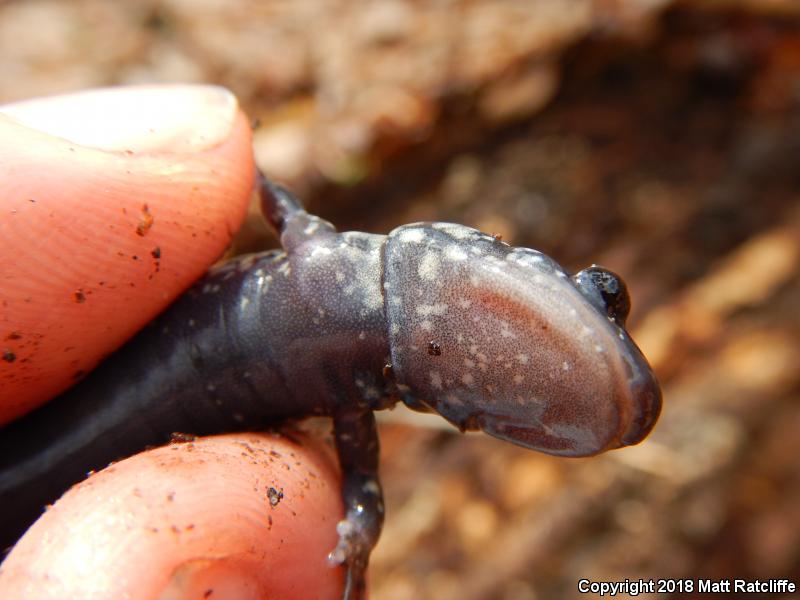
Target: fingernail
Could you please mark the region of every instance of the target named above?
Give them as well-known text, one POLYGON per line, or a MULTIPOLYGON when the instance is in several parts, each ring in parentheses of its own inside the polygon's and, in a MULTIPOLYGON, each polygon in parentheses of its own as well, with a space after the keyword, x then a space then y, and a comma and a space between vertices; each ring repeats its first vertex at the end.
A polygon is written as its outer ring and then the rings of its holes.
POLYGON ((155 85, 129 87, 107 88, 37 99, 0 106, 0 112, 26 127, 68 140, 76 144, 108 151, 130 151, 138 153, 178 152, 197 152, 214 146, 225 140, 230 133, 237 111, 238 103, 232 93, 222 87, 206 85, 155 85))
POLYGON ((158 600, 184 600, 200 598, 235 598, 239 600, 256 600, 265 597, 266 591, 260 581, 252 573, 253 565, 248 566, 240 561, 229 559, 194 559, 183 563, 174 570, 171 578, 167 585, 158 596, 158 600))

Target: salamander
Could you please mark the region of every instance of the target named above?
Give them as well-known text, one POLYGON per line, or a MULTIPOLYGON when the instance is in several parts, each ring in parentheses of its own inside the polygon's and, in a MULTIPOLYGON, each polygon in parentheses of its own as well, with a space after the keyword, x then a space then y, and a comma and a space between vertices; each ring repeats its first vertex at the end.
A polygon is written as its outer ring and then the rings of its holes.
POLYGON ((586 456, 640 442, 651 430, 662 407, 659 385, 644 357, 624 328, 631 301, 621 278, 596 265, 570 275, 552 259, 535 250, 514 247, 474 229, 450 223, 418 223, 399 227, 386 236, 356 232, 338 232, 331 223, 306 212, 290 192, 259 175, 258 186, 264 216, 279 235, 282 249, 240 257, 213 269, 164 313, 80 383, 53 402, 0 430, 0 544, 13 544, 48 504, 89 472, 150 446, 164 444, 174 431, 203 435, 262 427, 280 420, 317 415, 332 416, 336 449, 342 471, 342 493, 346 514, 336 527, 340 539, 329 558, 346 569, 344 599, 362 598, 369 555, 380 534, 384 511, 378 468, 378 440, 373 412, 401 402, 412 409, 437 413, 462 431, 478 430, 525 447, 560 456, 586 456))

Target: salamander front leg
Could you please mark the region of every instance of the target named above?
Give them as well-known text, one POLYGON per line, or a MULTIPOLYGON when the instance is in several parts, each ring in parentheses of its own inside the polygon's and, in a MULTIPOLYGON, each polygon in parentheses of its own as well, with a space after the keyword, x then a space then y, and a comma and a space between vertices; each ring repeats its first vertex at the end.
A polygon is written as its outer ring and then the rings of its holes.
POLYGON ((278 233, 282 232, 286 220, 293 215, 304 211, 303 207, 296 197, 283 187, 269 180, 263 173, 258 171, 256 183, 262 213, 269 223, 278 233))
POLYGON ((378 477, 379 447, 374 415, 371 411, 341 413, 334 417, 334 431, 337 450, 343 477, 342 495, 346 513, 346 518, 338 523, 339 542, 328 558, 333 562, 345 565, 347 570, 343 600, 356 600, 364 597, 365 585, 364 579, 371 551, 377 542, 383 524, 384 510, 381 486, 378 477))
POLYGON ((335 227, 329 222, 314 215, 307 213, 298 199, 284 187, 269 180, 264 174, 259 171, 256 182, 262 213, 269 224, 280 236, 282 246, 287 252, 291 252, 294 248, 310 239, 319 238, 337 233, 335 227))

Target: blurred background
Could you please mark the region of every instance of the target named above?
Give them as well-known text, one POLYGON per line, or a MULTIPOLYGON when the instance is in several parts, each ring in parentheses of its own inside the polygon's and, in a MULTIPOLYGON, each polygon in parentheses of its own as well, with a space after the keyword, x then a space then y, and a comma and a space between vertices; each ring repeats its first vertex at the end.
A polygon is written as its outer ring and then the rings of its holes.
MULTIPOLYGON (((596 262, 624 275, 635 301, 629 327, 662 380, 666 404, 654 434, 642 445, 590 459, 570 460, 538 455, 480 435, 462 435, 398 408, 382 422, 383 474, 389 518, 371 567, 371 599, 522 600, 578 597, 577 580, 688 578, 800 578, 800 25, 798 0, 439 0, 256 0, 0 1, 0 102, 96 86, 153 82, 216 82, 233 90, 254 122, 256 159, 269 174, 293 187, 314 211, 346 228, 385 233, 398 224, 420 220, 462 221, 518 245, 537 247, 573 271, 596 262)), ((274 246, 254 208, 234 247, 246 251, 274 246)))

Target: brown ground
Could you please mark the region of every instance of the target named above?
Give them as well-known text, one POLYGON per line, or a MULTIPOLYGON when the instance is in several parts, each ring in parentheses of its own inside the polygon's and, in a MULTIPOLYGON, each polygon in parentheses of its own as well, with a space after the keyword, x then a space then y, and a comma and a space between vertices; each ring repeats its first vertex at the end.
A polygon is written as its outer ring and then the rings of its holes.
MULTIPOLYGON (((800 116, 800 3, 787 1, 537 0, 524 3, 481 0, 447 2, 308 0, 292 2, 148 1, 124 3, 80 0, 0 3, 0 101, 91 86, 148 81, 214 81, 234 89, 251 115, 261 120, 254 142, 260 165, 301 192, 313 209, 346 228, 385 232, 401 222, 435 218, 472 224, 513 244, 536 246, 574 270, 596 261, 626 276, 634 301, 631 329, 664 383, 665 407, 660 423, 646 444, 593 459, 567 460, 538 455, 480 436, 460 436, 435 427, 410 425, 398 409, 382 426, 383 464, 389 519, 370 572, 374 599, 521 599, 574 597, 578 579, 739 578, 800 577, 800 116)), ((236 245, 242 250, 267 244, 254 216, 236 245)))

